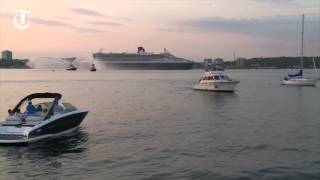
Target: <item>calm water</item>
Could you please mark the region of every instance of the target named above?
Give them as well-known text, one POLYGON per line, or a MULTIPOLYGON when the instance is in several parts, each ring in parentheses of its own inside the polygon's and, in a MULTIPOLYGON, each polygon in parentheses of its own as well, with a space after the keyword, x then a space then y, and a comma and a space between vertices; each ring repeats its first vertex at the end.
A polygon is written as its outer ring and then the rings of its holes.
POLYGON ((227 71, 233 76, 239 78, 241 82, 234 94, 197 91, 191 89, 192 85, 200 78, 202 72, 197 70, 187 71, 99 71, 94 73, 85 71, 74 72, 41 70, 0 70, 0 108, 0 118, 5 119, 7 108, 12 108, 23 96, 35 92, 59 92, 64 95, 63 99, 91 111, 83 123, 79 132, 74 137, 37 143, 24 147, 0 147, 0 179, 129 179, 295 179, 320 179, 320 83, 315 87, 284 87, 279 84, 287 70, 247 70, 227 71))

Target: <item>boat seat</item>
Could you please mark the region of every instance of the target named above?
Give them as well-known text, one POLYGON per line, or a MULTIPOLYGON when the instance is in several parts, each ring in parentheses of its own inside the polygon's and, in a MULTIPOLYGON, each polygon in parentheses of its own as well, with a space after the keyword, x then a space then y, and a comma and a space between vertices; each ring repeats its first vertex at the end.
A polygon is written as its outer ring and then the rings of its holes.
POLYGON ((64 112, 65 113, 77 110, 77 108, 71 104, 69 103, 62 103, 64 107, 65 107, 64 112))
POLYGON ((43 117, 39 116, 27 116, 26 118, 26 122, 41 122, 43 119, 43 117))
MULTIPOLYGON (((21 118, 20 118, 16 116, 8 116, 5 122, 4 122, 1 124, 6 126, 17 125, 21 125, 22 123, 22 122, 21 118)), ((27 125, 34 125, 40 123, 43 119, 43 117, 39 116, 27 116, 25 120, 25 123, 22 124, 27 125)))
POLYGON ((19 117, 15 116, 8 116, 6 119, 6 121, 13 121, 11 122, 16 121, 21 121, 21 119, 19 117))

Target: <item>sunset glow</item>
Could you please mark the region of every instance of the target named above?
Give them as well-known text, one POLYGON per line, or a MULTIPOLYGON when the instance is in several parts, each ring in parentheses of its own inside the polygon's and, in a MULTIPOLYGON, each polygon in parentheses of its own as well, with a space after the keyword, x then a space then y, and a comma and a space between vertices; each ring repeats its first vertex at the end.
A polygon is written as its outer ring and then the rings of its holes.
POLYGON ((277 1, 271 0, 239 0, 235 1, 183 0, 170 1, 166 0, 134 0, 106 1, 99 0, 87 1, 83 0, 79 1, 69 0, 64 1, 32 0, 25 1, 13 0, 13 1, 0 1, 0 50, 8 49, 12 50, 16 58, 27 58, 45 56, 76 56, 89 57, 101 48, 107 52, 135 52, 137 46, 144 46, 149 52, 161 52, 165 47, 175 55, 199 61, 207 57, 222 57, 231 61, 234 52, 239 56, 245 57, 268 56, 295 56, 299 55, 300 40, 301 14, 306 13, 306 26, 305 38, 306 56, 319 55, 320 45, 320 0, 281 0, 277 1), (12 21, 14 11, 19 9, 30 10, 32 14, 30 19, 31 25, 27 30, 20 30, 14 27, 12 21))

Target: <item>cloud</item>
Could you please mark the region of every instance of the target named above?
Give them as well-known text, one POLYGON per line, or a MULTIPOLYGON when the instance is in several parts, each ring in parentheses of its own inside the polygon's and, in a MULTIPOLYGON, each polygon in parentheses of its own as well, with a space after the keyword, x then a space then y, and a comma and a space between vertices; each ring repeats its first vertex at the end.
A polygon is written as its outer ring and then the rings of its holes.
POLYGON ((293 7, 298 7, 302 5, 300 4, 299 4, 298 0, 254 0, 255 2, 260 3, 266 4, 272 6, 278 6, 293 7))
POLYGON ((31 18, 31 22, 34 23, 42 25, 51 26, 53 26, 67 28, 74 30, 81 33, 101 33, 102 31, 96 29, 80 27, 64 22, 55 20, 51 20, 38 18, 31 18))
POLYGON ((13 18, 13 14, 0 12, 0 17, 7 18, 13 18))
POLYGON ((103 15, 96 11, 90 10, 91 9, 79 8, 74 8, 70 10, 72 11, 79 14, 89 16, 94 16, 103 17, 103 15))
POLYGON ((114 22, 102 21, 92 21, 88 23, 92 25, 103 26, 123 26, 123 24, 114 22))
POLYGON ((155 29, 155 30, 163 32, 172 33, 196 33, 200 31, 193 29, 195 28, 185 27, 158 27, 156 28, 155 29))
POLYGON ((128 21, 132 21, 133 19, 126 17, 110 16, 108 16, 93 10, 84 8, 73 8, 69 10, 73 11, 72 12, 83 15, 88 16, 101 17, 117 20, 128 21))
POLYGON ((158 31, 167 32, 178 32, 178 30, 173 28, 166 28, 160 27, 155 29, 158 31))
POLYGON ((50 26, 54 26, 69 27, 74 27, 73 25, 60 21, 55 20, 51 20, 39 18, 31 18, 31 20, 30 20, 32 23, 44 25, 50 26))
POLYGON ((274 3, 278 4, 279 3, 283 4, 284 3, 292 3, 297 1, 295 0, 254 0, 258 2, 269 3, 274 3))
MULTIPOLYGON (((179 28, 191 28, 199 32, 212 32, 217 33, 221 32, 226 33, 245 34, 251 36, 256 36, 274 39, 288 39, 298 37, 301 27, 301 16, 271 16, 273 17, 257 18, 233 18, 211 17, 205 17, 193 19, 179 21, 171 24, 179 28)), ((320 15, 315 15, 309 16, 310 16, 306 18, 306 28, 308 25, 308 28, 313 35, 319 37, 319 30, 316 26, 320 20, 320 15)))
MULTIPOLYGON (((99 33, 103 32, 103 31, 95 29, 83 27, 76 26, 72 24, 68 23, 64 21, 55 20, 49 19, 40 18, 36 17, 31 17, 30 20, 31 24, 35 24, 47 26, 58 27, 71 29, 77 31, 75 32, 84 33, 99 33)), ((0 13, 0 17, 7 18, 11 18, 15 15, 8 13, 0 13)))
POLYGON ((116 20, 129 21, 133 21, 133 19, 132 18, 122 17, 110 16, 106 16, 106 17, 116 20))

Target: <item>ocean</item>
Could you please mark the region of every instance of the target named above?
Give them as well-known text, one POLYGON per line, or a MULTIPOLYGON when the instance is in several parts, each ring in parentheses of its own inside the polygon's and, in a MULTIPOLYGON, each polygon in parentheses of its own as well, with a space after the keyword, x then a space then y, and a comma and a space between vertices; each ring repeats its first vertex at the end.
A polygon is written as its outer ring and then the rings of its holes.
MULTIPOLYGON (((71 137, 45 141, 23 146, 0 147, 0 179, 129 179, 219 179, 223 180, 244 179, 286 179, 290 180, 313 179, 320 179, 320 83, 315 87, 289 87, 280 85, 281 80, 289 70, 226 70, 230 75, 241 80, 234 93, 218 93, 192 90, 193 84, 198 82, 203 72, 199 70, 175 71, 151 71, 99 70, 95 73, 84 70, 74 71, 38 69, 22 70, 9 70, 1 69, 0 74, 0 116, 2 121, 6 118, 8 109, 13 108, 18 101, 29 94, 37 92, 60 92, 63 96, 63 101, 70 102, 77 106, 91 110, 81 125, 78 133, 71 137)), ((313 70, 308 70, 306 74, 313 75, 313 70)))

